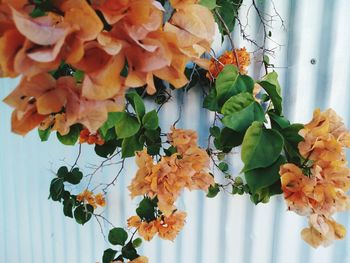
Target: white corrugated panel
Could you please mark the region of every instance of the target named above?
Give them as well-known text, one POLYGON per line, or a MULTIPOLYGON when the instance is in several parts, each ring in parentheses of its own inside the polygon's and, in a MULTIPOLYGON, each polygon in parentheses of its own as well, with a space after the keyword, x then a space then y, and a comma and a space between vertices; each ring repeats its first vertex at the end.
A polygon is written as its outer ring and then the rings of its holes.
MULTIPOLYGON (((52 172, 65 163, 73 163, 78 150, 77 147, 65 147, 53 140, 46 143, 40 143, 35 132, 24 138, 10 133, 10 119, 11 109, 1 103, 0 150, 0 262, 21 263, 84 263, 100 261, 103 251, 108 245, 101 234, 97 222, 93 220, 84 226, 79 226, 72 220, 63 216, 61 205, 47 200, 49 183, 52 178, 52 172)), ((157 238, 143 246, 142 253, 149 256, 151 263, 183 263, 187 262, 206 263, 253 263, 279 263, 312 262, 316 263, 341 262, 350 262, 350 236, 328 248, 312 249, 301 240, 299 232, 307 224, 306 219, 287 211, 282 197, 273 198, 269 204, 253 205, 247 197, 221 195, 214 199, 208 199, 200 192, 185 192, 178 205, 188 212, 187 224, 175 242, 161 241, 157 238)), ((276 57, 273 62, 277 68, 283 88, 285 114, 295 122, 305 122, 309 120, 315 107, 327 108, 332 107, 345 118, 345 122, 350 126, 350 98, 347 93, 350 80, 350 52, 348 46, 350 39, 350 31, 347 20, 350 13, 350 0, 275 0, 274 5, 284 19, 288 31, 275 25, 272 38, 282 45, 276 52, 276 57), (317 64, 311 64, 311 59, 315 60, 317 64)), ((125 172, 119 178, 116 186, 112 188, 108 197, 109 206, 104 214, 116 225, 125 225, 126 218, 132 215, 138 200, 130 200, 126 187, 136 171, 132 161, 127 161, 125 172)), ((182 118, 178 126, 198 130, 201 144, 205 146, 211 114, 201 109, 201 97, 191 90, 184 98, 182 118)), ((179 113, 176 103, 181 103, 183 95, 180 91, 172 104, 166 105, 161 116, 162 129, 166 130, 177 118, 179 113)), ((262 38, 262 28, 253 10, 250 10, 248 31, 256 38, 262 38)), ((89 173, 89 168, 85 164, 97 164, 99 160, 95 157, 91 148, 83 146, 82 169, 89 173)), ((16 80, 2 79, 0 92, 1 98, 5 97, 16 84, 16 80)), ((238 150, 229 156, 233 168, 232 173, 237 174, 241 167, 238 150)), ((118 167, 110 167, 96 176, 103 178, 112 178, 118 167)), ((269 1, 255 1, 268 13, 273 13, 273 4, 269 1)), ((342 213, 336 218, 350 229, 350 213, 342 213)), ((238 32, 234 37, 237 47, 245 45, 249 51, 255 48, 248 43, 241 41, 238 32)), ((242 22, 246 19, 245 14, 250 8, 251 0, 245 0, 242 9, 242 22)), ((250 67, 250 73, 258 77, 261 71, 257 62, 250 67)), ((110 226, 104 224, 104 230, 106 234, 110 226)), ((269 43, 269 47, 273 47, 274 43, 269 43)))

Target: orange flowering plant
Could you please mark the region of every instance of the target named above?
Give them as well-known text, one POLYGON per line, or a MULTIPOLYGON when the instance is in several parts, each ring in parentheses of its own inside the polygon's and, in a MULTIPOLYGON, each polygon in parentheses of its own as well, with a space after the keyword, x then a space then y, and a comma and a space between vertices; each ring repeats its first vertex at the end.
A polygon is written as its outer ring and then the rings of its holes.
POLYGON ((137 249, 143 240, 149 241, 157 234, 161 239, 174 240, 186 223, 186 212, 177 209, 177 200, 184 190, 201 190, 212 199, 222 190, 234 194, 249 194, 255 204, 268 202, 272 195, 283 194, 289 210, 308 217, 310 226, 301 231, 302 238, 312 246, 326 245, 345 236, 345 228, 333 219, 334 213, 349 209, 350 172, 345 157, 344 148, 350 147, 350 134, 337 114, 331 109, 322 112, 316 109, 312 121, 305 125, 292 123, 283 115, 281 89, 276 71, 269 72, 270 65, 264 51, 263 61, 267 74, 257 81, 248 75, 251 57, 245 48, 235 48, 231 35, 242 0, 120 0, 66 0, 8 0, 0 2, 0 71, 2 77, 20 77, 19 85, 3 100, 13 109, 11 120, 13 132, 24 135, 36 128, 42 141, 47 141, 54 132, 60 142, 66 145, 79 145, 79 153, 74 165, 60 167, 50 185, 50 199, 62 203, 64 215, 83 225, 94 218, 105 221, 113 227, 109 232, 108 239, 113 248, 105 249, 102 262, 148 262, 147 257, 138 255, 137 249), (186 91, 195 86, 205 93, 202 107, 214 113, 214 122, 210 129, 207 147, 198 145, 196 131, 177 128, 175 122, 168 133, 163 133, 157 114, 171 98, 171 93, 181 88, 186 91), (128 188, 131 198, 141 198, 134 214, 129 217, 124 228, 116 227, 99 212, 108 204, 106 197, 111 186, 115 184, 124 167, 125 159, 134 157, 138 169, 128 188), (105 160, 90 174, 84 175, 78 164, 83 144, 93 145, 96 154, 105 160), (94 185, 92 177, 114 158, 119 158, 120 170, 110 183, 94 185), (243 177, 230 175, 225 156, 237 147, 241 147, 242 171, 243 177), (211 55, 211 47, 217 27, 221 35, 229 38, 232 48, 218 57, 211 55), (157 109, 147 109, 145 100, 159 105, 157 109), (74 186, 87 185, 79 191, 74 186), (215 181, 222 173, 225 178, 215 181))

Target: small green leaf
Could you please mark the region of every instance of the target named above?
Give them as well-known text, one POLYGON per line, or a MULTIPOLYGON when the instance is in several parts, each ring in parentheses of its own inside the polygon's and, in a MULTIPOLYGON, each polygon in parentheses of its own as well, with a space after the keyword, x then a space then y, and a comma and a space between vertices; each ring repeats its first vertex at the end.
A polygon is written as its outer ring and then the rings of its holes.
POLYGON ((82 171, 81 173, 79 169, 80 168, 74 168, 72 171, 67 173, 64 178, 65 181, 75 185, 80 183, 80 182, 83 177, 82 171))
POLYGON ((65 199, 63 202, 63 211, 64 215, 68 217, 73 218, 73 214, 72 210, 74 205, 74 201, 70 199, 65 199))
POLYGON ((124 246, 125 243, 128 238, 128 235, 126 231, 122 228, 114 228, 109 231, 108 239, 109 241, 112 245, 119 245, 124 246))
POLYGON ((219 127, 215 126, 212 127, 211 126, 209 130, 211 135, 215 138, 219 137, 220 136, 220 132, 221 132, 219 127))
POLYGON ((137 215, 142 219, 143 219, 149 222, 150 221, 154 220, 156 218, 155 215, 155 210, 156 204, 149 198, 144 198, 140 203, 137 209, 136 210, 137 215))
POLYGON ((141 238, 137 238, 133 240, 132 243, 134 248, 137 248, 141 246, 142 244, 142 239, 141 238))
POLYGON ((177 151, 176 147, 172 146, 171 145, 168 149, 164 149, 164 153, 168 156, 170 156, 175 153, 177 152, 177 151))
POLYGON ((57 132, 56 134, 58 139, 62 144, 72 146, 73 144, 74 146, 77 141, 79 137, 81 129, 81 125, 80 124, 76 124, 72 126, 71 125, 69 133, 65 135, 62 135, 57 132))
POLYGON ((69 172, 67 167, 65 166, 63 166, 59 168, 57 172, 57 177, 62 178, 64 178, 68 172, 69 172))
POLYGON ((268 114, 271 121, 271 124, 273 128, 277 128, 278 130, 283 129, 289 126, 290 124, 289 120, 282 116, 278 115, 272 111, 268 111, 268 114))
POLYGON ((158 128, 159 127, 159 123, 158 116, 156 110, 152 110, 146 114, 145 115, 142 120, 143 125, 145 129, 152 130, 154 130, 158 128))
POLYGON ((39 8, 34 8, 30 14, 31 17, 35 18, 43 16, 47 15, 45 14, 47 13, 43 10, 39 8))
POLYGON ((110 249, 105 250, 103 255, 102 262, 105 263, 111 263, 114 259, 116 255, 117 251, 114 250, 109 248, 110 249))
POLYGON ((275 72, 271 72, 264 77, 262 81, 258 82, 258 84, 264 88, 264 89, 268 94, 273 104, 275 111, 277 115, 281 115, 282 113, 282 105, 281 88, 279 83, 277 79, 278 77, 277 73, 275 72))
POLYGON ((64 182, 62 178, 55 178, 51 181, 50 188, 50 195, 51 199, 55 201, 59 201, 60 200, 64 190, 64 182))
POLYGON ((270 130, 263 128, 263 124, 259 122, 254 122, 248 129, 245 135, 243 140, 241 154, 241 158, 244 164, 244 167, 242 171, 246 172, 253 169, 260 168, 264 168, 269 166, 274 163, 278 159, 283 148, 283 138, 280 133, 275 130, 270 130))
POLYGON ((127 99, 131 104, 134 109, 136 114, 139 121, 140 123, 145 113, 145 107, 144 103, 142 99, 137 92, 131 92, 125 95, 127 99))
POLYGON ((51 128, 48 128, 44 130, 38 129, 38 133, 41 140, 43 142, 48 140, 51 133, 51 128))
POLYGON ((219 186, 220 185, 216 184, 214 186, 212 185, 209 187, 207 195, 208 198, 212 198, 216 197, 219 192, 220 192, 219 186))
POLYGON ((91 219, 94 209, 91 205, 87 204, 87 205, 82 204, 75 208, 74 212, 74 216, 77 223, 83 225, 91 219))
POLYGON ((111 140, 106 142, 102 145, 100 145, 96 144, 94 149, 96 154, 101 157, 106 158, 110 156, 114 153, 116 149, 120 144, 121 143, 117 140, 111 140))
POLYGON ((121 117, 115 125, 116 135, 117 133, 118 138, 122 139, 130 137, 136 134, 139 130, 141 126, 136 117, 132 116, 125 112, 122 112, 120 113, 121 117))
POLYGON ((220 164, 219 162, 218 168, 223 172, 224 172, 228 171, 229 167, 227 163, 223 162, 221 162, 220 164))
POLYGON ((139 255, 138 255, 136 250, 133 246, 132 242, 129 242, 129 243, 125 245, 122 249, 122 256, 127 259, 132 260, 133 260, 139 257, 139 255))
POLYGON ((78 70, 76 70, 73 75, 74 78, 76 82, 81 83, 83 80, 85 75, 84 71, 78 70))
POLYGON ((231 152, 232 148, 233 148, 238 146, 242 144, 243 139, 244 135, 244 132, 238 132, 233 130, 226 127, 224 127, 221 131, 220 136, 216 138, 215 137, 214 143, 215 147, 219 150, 221 150, 225 153, 231 152))

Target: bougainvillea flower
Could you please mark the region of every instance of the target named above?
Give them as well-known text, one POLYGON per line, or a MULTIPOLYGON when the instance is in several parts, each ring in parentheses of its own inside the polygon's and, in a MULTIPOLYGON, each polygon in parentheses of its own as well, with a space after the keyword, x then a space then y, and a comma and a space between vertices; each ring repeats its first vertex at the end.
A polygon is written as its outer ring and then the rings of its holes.
POLYGON ((170 143, 170 144, 174 146, 180 154, 186 152, 189 148, 197 146, 197 133, 193 130, 176 129, 175 127, 171 127, 171 131, 167 136, 170 143))
POLYGON ((243 48, 239 49, 235 49, 235 52, 231 51, 225 51, 225 53, 221 55, 218 59, 215 58, 211 58, 211 63, 210 63, 208 72, 206 76, 210 79, 212 80, 216 78, 223 69, 225 65, 227 65, 231 64, 237 66, 237 68, 239 64, 239 72, 242 74, 247 74, 247 68, 250 64, 250 56, 248 52, 247 53, 246 48, 243 48), (238 64, 237 61, 238 58, 238 64))
POLYGON ((173 241, 182 229, 185 223, 186 213, 182 211, 176 211, 170 215, 159 218, 157 221, 158 234, 160 238, 173 241))
POLYGON ((293 211, 301 215, 308 215, 312 213, 312 208, 309 202, 308 194, 312 192, 314 188, 315 184, 315 179, 311 179, 304 175, 301 169, 297 166, 290 163, 288 163, 281 166, 280 169, 281 180, 282 190, 284 194, 284 197, 288 205, 288 209, 293 211))
POLYGON ((175 8, 176 9, 181 9, 185 8, 189 5, 197 4, 200 1, 198 0, 170 0, 170 2, 171 6, 175 8))
POLYGON ((335 240, 339 240, 344 238, 346 234, 346 230, 344 226, 336 222, 331 218, 329 218, 315 214, 314 214, 309 217, 309 228, 302 229, 301 235, 304 240, 309 244, 315 248, 319 247, 320 245, 324 246, 328 246, 330 244, 335 240))
POLYGON ((152 156, 148 154, 146 149, 142 151, 140 151, 135 153, 135 161, 139 169, 138 170, 129 187, 128 188, 130 192, 131 197, 134 198, 134 197, 147 194, 150 195, 152 187, 153 189, 157 183, 157 179, 152 173, 152 169, 154 165, 152 156))
POLYGON ((158 231, 157 224, 158 223, 154 220, 155 221, 147 222, 145 221, 141 222, 140 227, 139 225, 138 231, 139 235, 145 239, 146 241, 150 241, 156 235, 158 231))
POLYGON ((8 30, 1 36, 0 41, 0 68, 1 76, 4 77, 16 77, 19 73, 15 71, 14 64, 14 60, 16 55, 18 51, 23 45, 25 39, 24 38, 16 29, 12 29, 8 30))

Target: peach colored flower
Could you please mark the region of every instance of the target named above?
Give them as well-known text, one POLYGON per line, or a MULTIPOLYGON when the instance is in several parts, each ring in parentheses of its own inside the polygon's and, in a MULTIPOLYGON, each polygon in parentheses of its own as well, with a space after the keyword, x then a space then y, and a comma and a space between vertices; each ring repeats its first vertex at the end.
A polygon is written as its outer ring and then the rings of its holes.
POLYGON ((129 187, 128 188, 130 192, 132 198, 137 196, 146 194, 152 196, 154 192, 152 193, 153 189, 155 189, 157 184, 157 177, 152 172, 154 165, 152 156, 148 155, 147 150, 145 149, 135 153, 135 160, 138 167, 139 168, 129 187))
POLYGON ((158 231, 156 221, 154 220, 155 221, 147 222, 145 221, 141 222, 140 227, 139 225, 138 231, 139 235, 145 239, 146 241, 150 241, 158 231))
POLYGON ((96 205, 103 207, 106 205, 106 201, 104 195, 101 193, 97 194, 96 194, 94 198, 95 198, 96 205))
POLYGON ((344 226, 336 222, 331 218, 329 218, 315 214, 314 214, 309 217, 309 228, 302 229, 301 235, 304 240, 309 244, 315 248, 319 247, 320 245, 327 246, 335 240, 343 239, 346 234, 346 230, 344 226))
POLYGON ((243 48, 239 49, 235 49, 235 52, 237 56, 238 61, 237 65, 236 57, 233 51, 227 51, 217 59, 213 58, 211 59, 208 72, 206 76, 210 79, 212 80, 216 78, 223 69, 225 65, 231 64, 237 66, 238 66, 239 63, 239 70, 241 74, 247 74, 247 68, 250 64, 250 56, 248 52, 247 53, 246 48, 243 48))
POLYGON ((177 211, 171 214, 171 215, 160 218, 157 220, 158 234, 160 238, 169 240, 173 241, 182 229, 185 223, 186 213, 181 211, 177 211))
POLYGON ((310 206, 309 199, 308 195, 312 192, 316 183, 315 180, 304 175, 301 169, 297 166, 290 163, 288 163, 281 166, 280 169, 281 181, 282 189, 284 193, 284 197, 288 205, 288 209, 293 211, 301 215, 308 215, 312 213, 312 207, 310 206))
POLYGON ((138 216, 131 216, 127 221, 128 227, 131 228, 133 227, 138 228, 141 224, 142 221, 140 217, 138 216))
POLYGON ((128 262, 130 263, 148 263, 149 261, 147 257, 143 256, 139 256, 139 257, 131 261, 128 262))
POLYGON ((176 129, 175 127, 171 127, 171 131, 168 135, 168 139, 171 145, 172 145, 176 148, 178 153, 183 154, 188 149, 192 147, 196 147, 197 145, 197 134, 196 132, 192 130, 176 129))

